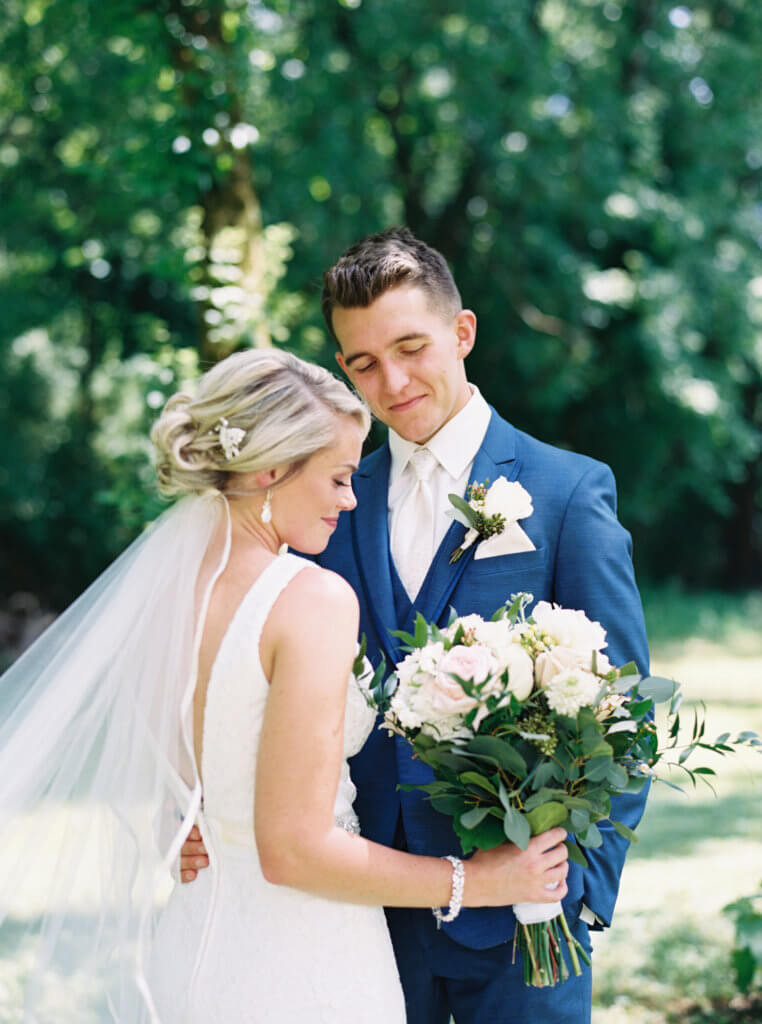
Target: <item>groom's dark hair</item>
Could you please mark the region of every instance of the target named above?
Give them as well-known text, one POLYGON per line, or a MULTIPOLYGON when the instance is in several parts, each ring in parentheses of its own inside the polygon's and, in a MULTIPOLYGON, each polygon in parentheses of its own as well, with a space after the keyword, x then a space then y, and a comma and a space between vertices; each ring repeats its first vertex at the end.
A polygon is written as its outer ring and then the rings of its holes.
POLYGON ((454 316, 462 307, 462 300, 447 263, 441 253, 417 239, 407 227, 398 226, 370 235, 353 245, 324 273, 321 307, 329 331, 338 343, 333 327, 333 312, 336 307, 349 308, 366 307, 388 290, 401 285, 419 286, 427 295, 432 307, 454 316))

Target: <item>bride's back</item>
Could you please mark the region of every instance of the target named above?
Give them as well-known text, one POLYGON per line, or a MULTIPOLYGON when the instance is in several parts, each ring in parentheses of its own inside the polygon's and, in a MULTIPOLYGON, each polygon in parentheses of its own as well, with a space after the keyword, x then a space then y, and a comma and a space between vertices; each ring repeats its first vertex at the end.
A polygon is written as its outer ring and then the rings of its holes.
MULTIPOLYGON (((196 599, 199 616, 203 614, 203 600, 211 583, 211 588, 203 624, 198 654, 196 685, 193 698, 194 750, 199 773, 202 768, 202 745, 207 694, 214 665, 233 618, 244 600, 268 566, 278 557, 260 545, 249 543, 233 534, 230 553, 224 569, 215 580, 214 576, 224 543, 224 536, 214 537, 199 575, 196 599)), ((260 659, 265 676, 269 678, 272 666, 272 651, 265 644, 260 649, 260 659)))

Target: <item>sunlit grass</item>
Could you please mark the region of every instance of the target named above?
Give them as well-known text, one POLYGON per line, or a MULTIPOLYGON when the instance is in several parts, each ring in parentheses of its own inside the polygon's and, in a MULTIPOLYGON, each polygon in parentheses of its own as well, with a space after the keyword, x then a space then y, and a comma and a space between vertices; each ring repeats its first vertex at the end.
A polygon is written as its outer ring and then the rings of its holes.
MULTIPOLYGON (((625 870, 613 928, 595 938, 595 982, 593 1024, 712 1024, 760 1020, 759 1009, 742 1010, 743 1000, 732 1001, 735 993, 729 959, 733 936, 732 923, 720 912, 728 902, 756 891, 762 877, 762 755, 749 751, 723 758, 697 755, 695 763, 713 767, 718 773, 713 783, 717 796, 701 784, 695 791, 688 780, 684 794, 656 785, 625 870)), ((663 592, 645 597, 652 649, 652 672, 680 680, 688 703, 681 716, 690 725, 693 705, 706 704, 708 737, 749 728, 762 734, 762 594, 726 599, 663 592)))

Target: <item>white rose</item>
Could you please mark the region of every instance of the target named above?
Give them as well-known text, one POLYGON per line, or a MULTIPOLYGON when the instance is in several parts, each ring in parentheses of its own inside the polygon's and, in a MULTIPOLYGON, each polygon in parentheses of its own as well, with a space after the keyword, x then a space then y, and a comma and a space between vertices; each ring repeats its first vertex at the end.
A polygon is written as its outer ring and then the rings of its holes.
POLYGON ((478 637, 478 631, 484 623, 483 618, 475 613, 470 615, 463 616, 454 620, 443 632, 448 638, 452 639, 460 626, 462 626, 465 633, 476 629, 478 637))
POLYGON ((591 673, 578 669, 572 669, 555 675, 546 686, 544 691, 548 705, 551 709, 559 714, 575 718, 581 707, 593 705, 600 688, 600 683, 597 677, 591 673))
POLYGON ((444 644, 440 641, 428 644, 418 650, 419 665, 421 670, 428 673, 436 673, 439 667, 439 663, 445 652, 444 644))
POLYGON ((581 657, 577 651, 567 647, 557 646, 538 655, 536 663, 536 675, 538 686, 545 687, 557 675, 562 672, 585 667, 589 669, 589 665, 583 666, 581 657))
POLYGON ((508 523, 529 517, 533 514, 533 508, 531 496, 521 484, 516 481, 509 482, 504 476, 499 476, 489 488, 486 495, 483 508, 485 516, 490 517, 499 513, 503 515, 508 523))
POLYGON ((598 651, 607 646, 606 633, 599 622, 589 620, 583 611, 568 609, 541 600, 534 608, 532 616, 537 626, 544 631, 552 638, 553 642, 561 647, 570 648, 588 657, 592 651, 598 651))
POLYGON ((507 620, 498 620, 496 621, 482 621, 478 626, 476 632, 476 638, 478 642, 486 645, 495 653, 513 642, 513 629, 507 620))
POLYGON ((524 700, 531 692, 534 682, 534 669, 532 658, 516 641, 515 632, 505 620, 493 622, 484 623, 477 634, 478 641, 488 646, 494 655, 497 665, 497 672, 500 676, 507 668, 509 674, 508 689, 520 700, 524 700))
POLYGON ((407 655, 397 666, 395 671, 401 686, 405 686, 409 684, 420 669, 420 664, 419 651, 415 650, 407 655))
POLYGON ((508 671, 508 689, 518 700, 522 701, 528 698, 534 686, 534 667, 531 657, 523 648, 514 644, 509 644, 498 656, 508 671))

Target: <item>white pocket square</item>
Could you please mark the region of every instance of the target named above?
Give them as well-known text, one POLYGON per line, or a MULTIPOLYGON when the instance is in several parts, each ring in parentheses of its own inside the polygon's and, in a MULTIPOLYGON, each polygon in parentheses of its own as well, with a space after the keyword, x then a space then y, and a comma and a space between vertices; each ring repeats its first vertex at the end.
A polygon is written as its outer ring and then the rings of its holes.
POLYGON ((506 525, 502 533, 478 542, 474 556, 475 560, 511 554, 536 550, 536 547, 516 521, 506 525))

